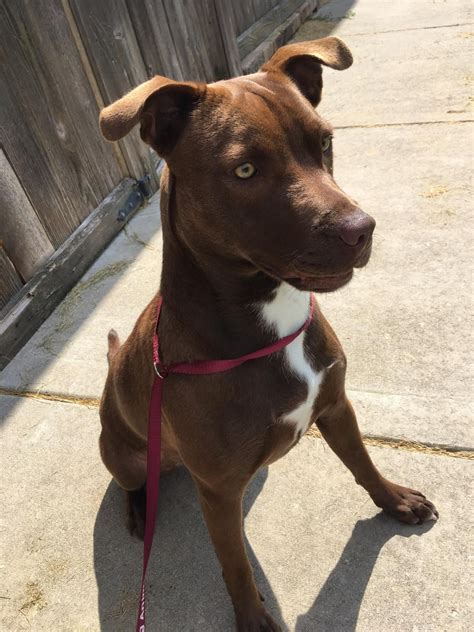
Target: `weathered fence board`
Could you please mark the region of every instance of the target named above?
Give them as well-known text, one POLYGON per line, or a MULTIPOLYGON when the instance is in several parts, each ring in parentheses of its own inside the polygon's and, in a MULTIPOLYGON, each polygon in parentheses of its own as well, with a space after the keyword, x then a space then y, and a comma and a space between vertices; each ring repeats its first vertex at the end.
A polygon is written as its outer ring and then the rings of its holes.
POLYGON ((282 46, 296 31, 298 28, 311 13, 317 5, 317 0, 287 0, 273 10, 253 27, 247 30, 240 39, 239 49, 245 48, 245 42, 246 38, 252 39, 252 46, 256 44, 263 36, 265 38, 253 50, 242 59, 242 69, 244 73, 251 73, 256 71, 264 62, 268 60, 278 47, 282 46), (295 2, 293 12, 282 12, 283 7, 291 3, 295 2), (260 31, 259 36, 254 36, 254 29, 260 31), (285 14, 289 16, 283 20, 285 14), (273 20, 269 20, 273 15, 273 20), (264 33, 269 33, 266 37, 264 33))
POLYGON ((0 309, 2 309, 7 303, 10 296, 19 291, 23 284, 12 263, 6 254, 1 244, 0 245, 0 266, 1 272, 0 279, 0 309))
POLYGON ((98 108, 86 77, 59 0, 52 0, 40 4, 19 0, 0 6, 0 52, 3 59, 13 59, 15 63, 1 63, 2 98, 1 121, 3 147, 54 247, 59 246, 122 178, 111 148, 100 139, 97 130, 98 108))
MULTIPOLYGON (((146 81, 148 77, 125 0, 109 0, 105 3, 94 0, 70 0, 71 7, 103 98, 106 105, 122 96, 140 83, 146 81)), ((156 160, 147 146, 140 142, 138 130, 133 130, 121 143, 130 175, 139 178, 146 172, 154 176, 156 160)))
POLYGON ((252 25, 249 29, 239 36, 237 41, 241 58, 244 58, 257 48, 258 45, 305 3, 304 0, 285 0, 273 8, 252 25))
POLYGON ((238 34, 241 34, 267 13, 276 5, 280 4, 279 0, 247 0, 243 2, 232 2, 232 9, 234 13, 238 30, 238 34))
POLYGON ((119 184, 105 200, 91 213, 78 230, 74 232, 49 260, 47 264, 34 276, 6 306, 0 314, 0 370, 4 367, 42 323, 54 308, 75 284, 110 240, 141 205, 145 199, 137 191, 137 183, 128 177, 119 184), (123 207, 131 213, 126 219, 119 219, 118 214, 123 207), (132 209, 126 208, 131 200, 134 205, 132 209))
POLYGON ((176 50, 164 5, 161 0, 144 0, 140 2, 133 0, 126 0, 130 16, 132 20, 148 76, 151 77, 157 74, 181 81, 184 77, 180 62, 180 56, 176 50))
POLYGON ((2 211, 1 219, 0 238, 6 251, 16 270, 24 282, 31 278, 34 274, 54 251, 53 247, 44 229, 22 187, 5 155, 4 151, 0 149, 0 207, 2 211))
POLYGON ((241 34, 254 23, 257 19, 255 15, 253 4, 252 2, 232 2, 232 10, 234 17, 237 29, 237 34, 241 34))
POLYGON ((98 111, 156 73, 178 80, 198 80, 210 82, 257 69, 282 42, 289 38, 317 0, 147 0, 0 0, 0 170, 0 304, 4 306, 0 328, 0 345, 8 359, 46 317, 123 223, 108 215, 112 205, 100 203, 127 175, 138 179, 149 173, 151 191, 158 187, 157 167, 158 157, 140 141, 138 128, 118 143, 105 143, 98 130, 98 111))
MULTIPOLYGON (((184 80, 192 80, 211 81, 216 78, 214 67, 219 54, 217 50, 215 36, 208 40, 208 34, 203 27, 201 16, 206 2, 201 3, 199 7, 191 0, 162 0, 164 5, 175 47, 178 54, 184 80)), ((220 42, 220 62, 225 61, 225 55, 220 42)))
MULTIPOLYGON (((60 0, 75 44, 91 89, 94 95, 97 104, 100 111, 105 105, 105 103, 96 78, 94 72, 75 19, 70 6, 70 0, 60 0)), ((110 146, 114 152, 120 170, 123 175, 128 174, 128 168, 124 157, 122 144, 113 142, 110 146)))
POLYGON ((242 72, 241 60, 236 40, 237 36, 237 28, 233 11, 229 10, 226 0, 214 0, 220 31, 227 61, 227 65, 230 76, 239 76, 242 72))
MULTIPOLYGON (((222 35, 219 29, 219 21, 214 1, 212 0, 204 0, 199 10, 194 2, 193 6, 197 16, 197 23, 199 26, 201 44, 200 49, 202 53, 203 49, 208 58, 212 76, 206 80, 213 81, 228 78, 232 74, 227 62, 225 47, 223 43, 222 35)), ((190 0, 187 0, 189 6, 190 0)))

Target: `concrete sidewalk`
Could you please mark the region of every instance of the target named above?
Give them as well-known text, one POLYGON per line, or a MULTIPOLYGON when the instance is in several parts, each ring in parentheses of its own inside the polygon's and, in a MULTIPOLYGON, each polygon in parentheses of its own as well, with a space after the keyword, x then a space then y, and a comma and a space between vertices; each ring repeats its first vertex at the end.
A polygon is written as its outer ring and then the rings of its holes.
MULTIPOLYGON (((468 0, 376 1, 335 0, 302 26, 295 39, 314 39, 332 32, 342 36, 354 52, 355 66, 342 73, 326 70, 322 112, 335 126, 335 172, 338 183, 378 220, 372 261, 343 291, 320 298, 320 305, 339 335, 349 360, 348 389, 364 433, 379 438, 378 447, 369 447, 376 462, 388 477, 420 489, 439 507, 441 520, 422 529, 403 526, 381 515, 324 443, 309 435, 293 452, 254 479, 246 499, 246 533, 259 584, 269 608, 288 632, 409 632, 468 631, 472 626, 472 502, 474 437, 472 429, 472 253, 471 214, 473 36, 472 3, 468 0)), ((2 432, 2 553, 4 576, 0 593, 0 630, 122 631, 133 629, 141 563, 141 542, 130 539, 123 525, 121 495, 100 462, 97 445, 99 427, 97 404, 106 374, 106 334, 113 325, 124 338, 160 282, 161 236, 158 201, 156 197, 130 223, 0 376, 2 432)), ((189 477, 182 470, 164 480, 155 550, 150 572, 149 627, 164 632, 225 632, 233 630, 232 612, 189 477)))

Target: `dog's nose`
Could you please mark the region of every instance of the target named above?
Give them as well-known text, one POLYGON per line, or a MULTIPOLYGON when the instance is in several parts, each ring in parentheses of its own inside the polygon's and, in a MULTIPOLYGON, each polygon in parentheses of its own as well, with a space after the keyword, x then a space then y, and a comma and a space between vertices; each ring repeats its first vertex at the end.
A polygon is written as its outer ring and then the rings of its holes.
POLYGON ((340 226, 339 233, 340 238, 347 244, 351 246, 357 246, 361 248, 366 244, 374 231, 376 223, 373 218, 359 209, 344 219, 340 226))

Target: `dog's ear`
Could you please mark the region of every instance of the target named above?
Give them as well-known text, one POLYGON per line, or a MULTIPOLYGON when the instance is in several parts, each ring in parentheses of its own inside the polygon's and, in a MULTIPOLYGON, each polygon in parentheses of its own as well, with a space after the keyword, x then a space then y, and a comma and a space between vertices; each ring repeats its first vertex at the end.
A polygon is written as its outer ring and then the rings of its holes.
POLYGON ((322 89, 322 65, 339 70, 344 70, 351 66, 353 59, 350 50, 342 40, 336 37, 328 37, 317 40, 292 44, 282 47, 261 67, 263 71, 282 71, 291 78, 305 97, 315 106, 320 102, 322 89))
POLYGON ((186 123, 187 117, 205 92, 206 88, 205 84, 201 84, 189 82, 178 82, 160 76, 156 76, 137 87, 120 99, 103 109, 100 114, 100 128, 103 135, 107 140, 114 141, 119 140, 128 134, 136 124, 140 123, 140 133, 142 140, 153 147, 159 154, 164 156, 171 151, 186 123))

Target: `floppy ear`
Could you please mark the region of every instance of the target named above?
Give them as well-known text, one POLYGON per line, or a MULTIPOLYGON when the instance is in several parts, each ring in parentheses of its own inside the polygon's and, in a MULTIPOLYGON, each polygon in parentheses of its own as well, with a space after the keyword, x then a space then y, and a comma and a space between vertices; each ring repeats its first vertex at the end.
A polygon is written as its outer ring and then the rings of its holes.
POLYGON ((187 117, 198 101, 205 94, 205 84, 177 82, 160 76, 156 76, 137 87, 120 99, 103 109, 100 114, 100 128, 103 135, 107 140, 114 141, 120 140, 130 132, 134 126, 140 123, 140 134, 143 141, 150 145, 161 155, 165 155, 171 151, 186 123, 187 117))
POLYGON ((339 70, 344 70, 351 66, 353 60, 351 52, 344 42, 336 37, 327 37, 322 39, 288 45, 278 49, 272 57, 262 67, 262 71, 281 71, 290 77, 296 84, 304 96, 315 106, 320 102, 322 89, 322 65, 339 70))

